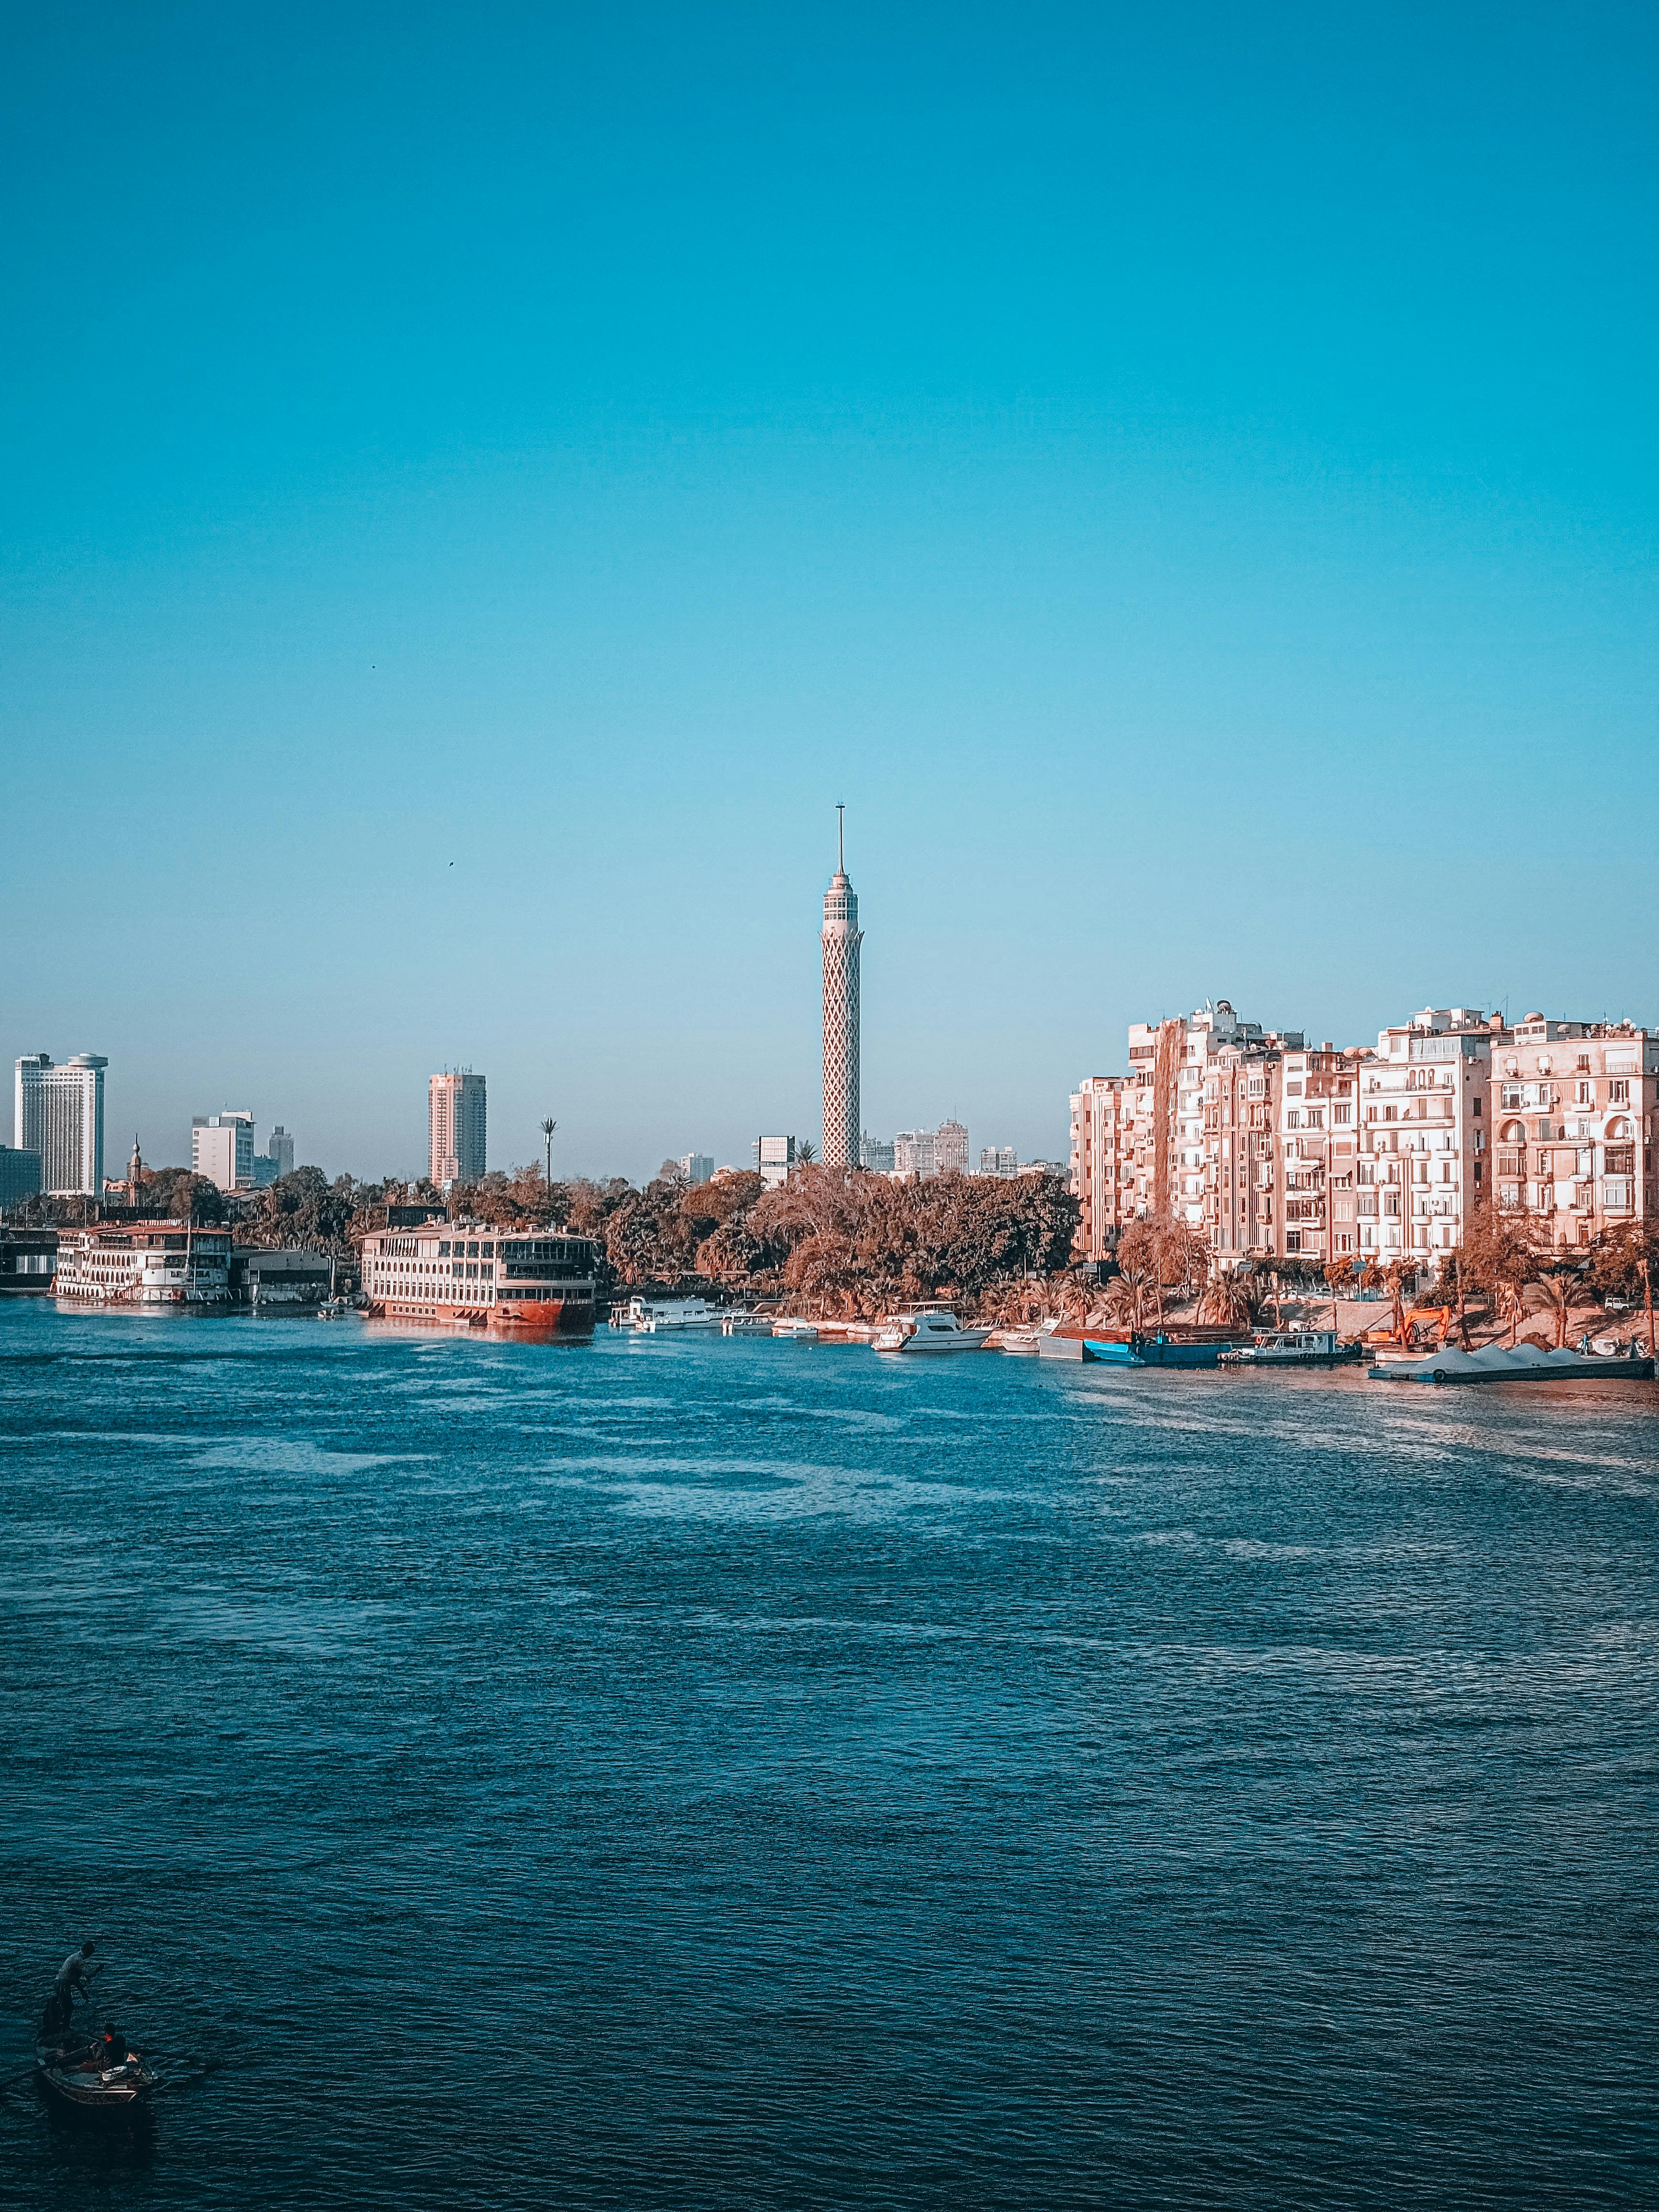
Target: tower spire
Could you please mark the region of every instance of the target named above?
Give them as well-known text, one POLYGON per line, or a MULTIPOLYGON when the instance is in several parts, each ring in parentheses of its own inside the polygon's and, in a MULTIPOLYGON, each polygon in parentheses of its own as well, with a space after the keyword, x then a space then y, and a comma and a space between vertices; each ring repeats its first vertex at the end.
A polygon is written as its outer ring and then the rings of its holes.
POLYGON ((838 830, 838 872, 845 875, 844 855, 844 804, 837 801, 838 830))

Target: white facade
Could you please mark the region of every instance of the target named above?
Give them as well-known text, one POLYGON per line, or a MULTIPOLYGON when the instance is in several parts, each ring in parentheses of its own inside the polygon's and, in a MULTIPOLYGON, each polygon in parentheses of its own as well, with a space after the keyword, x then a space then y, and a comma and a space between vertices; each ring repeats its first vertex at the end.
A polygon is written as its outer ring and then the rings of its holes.
POLYGON ((792 1135, 763 1135, 756 1139, 754 1149, 755 1165, 768 1188, 779 1188, 786 1182, 796 1163, 796 1139, 792 1135))
POLYGON ((79 1054, 60 1067, 46 1054, 21 1057, 15 1066, 15 1146, 40 1154, 41 1190, 52 1194, 101 1194, 104 1177, 104 1074, 108 1060, 93 1054, 79 1054))
POLYGON ((893 1143, 893 1174, 902 1176, 914 1176, 927 1178, 937 1174, 935 1136, 932 1131, 896 1132, 893 1143))
POLYGON ((895 1166, 895 1147, 892 1140, 883 1140, 873 1137, 866 1131, 860 1139, 859 1159, 860 1166, 870 1172, 891 1175, 895 1166))
POLYGON ((54 1289, 58 1298, 83 1305, 155 1306, 228 1304, 230 1297, 228 1277, 231 1239, 228 1231, 198 1230, 183 1222, 150 1222, 129 1227, 106 1224, 60 1232, 54 1289))
POLYGON ((941 1175, 968 1173, 969 1156, 969 1131, 965 1126, 952 1119, 940 1123, 934 1138, 934 1158, 936 1172, 941 1175))
POLYGON ((1651 1140, 1653 1115, 1659 1107, 1659 1038, 1635 1025, 1559 1022, 1534 1013, 1492 1042, 1492 1091, 1486 1113, 1492 1131, 1492 1176, 1500 1209, 1526 1211, 1540 1241, 1569 1251, 1589 1244, 1597 1235, 1653 1216, 1659 1208, 1651 1140))
POLYGON ((1018 1174, 1019 1164, 1016 1149, 1009 1146, 981 1148, 978 1172, 982 1176, 1012 1178, 1018 1174))
POLYGON ((474 1182, 485 1174, 487 1153, 486 1078, 468 1069, 433 1074, 428 1084, 429 1177, 440 1188, 447 1190, 456 1181, 474 1182))
POLYGON ((253 1118, 251 1111, 225 1112, 214 1116, 193 1116, 191 1129, 191 1171, 211 1181, 222 1190, 231 1192, 253 1189, 256 1186, 253 1118))

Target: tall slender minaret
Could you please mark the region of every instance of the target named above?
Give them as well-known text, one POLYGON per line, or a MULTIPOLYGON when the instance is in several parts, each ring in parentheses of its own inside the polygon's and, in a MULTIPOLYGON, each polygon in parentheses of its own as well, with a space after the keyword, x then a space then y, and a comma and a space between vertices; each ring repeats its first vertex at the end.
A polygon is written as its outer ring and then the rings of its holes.
POLYGON ((851 1166, 858 1164, 860 1127, 860 950, 863 936, 859 928, 857 901, 844 866, 844 805, 838 802, 838 867, 825 897, 823 936, 823 1161, 826 1166, 851 1166))

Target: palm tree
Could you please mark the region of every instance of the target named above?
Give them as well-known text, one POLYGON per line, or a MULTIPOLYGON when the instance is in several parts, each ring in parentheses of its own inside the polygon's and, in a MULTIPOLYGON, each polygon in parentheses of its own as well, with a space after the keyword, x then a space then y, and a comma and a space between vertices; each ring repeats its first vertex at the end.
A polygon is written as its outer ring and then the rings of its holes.
POLYGON ((1255 1328, 1264 1300, 1261 1281, 1252 1268, 1246 1267, 1218 1273, 1206 1285, 1198 1310, 1206 1316, 1217 1325, 1236 1329, 1255 1328))
POLYGON ((795 1157, 798 1164, 805 1166, 812 1164, 817 1158, 816 1149, 810 1139, 802 1139, 797 1141, 795 1157))
POLYGON ((1578 1288, 1576 1276, 1571 1271, 1559 1270, 1545 1277, 1534 1285, 1538 1299, 1538 1310, 1553 1316, 1556 1347, 1560 1348, 1565 1345, 1571 1310, 1578 1288))
POLYGON ((1146 1270, 1134 1267, 1121 1269, 1108 1287, 1104 1301, 1106 1311, 1113 1321, 1138 1333, 1144 1324, 1147 1299, 1153 1287, 1146 1270))

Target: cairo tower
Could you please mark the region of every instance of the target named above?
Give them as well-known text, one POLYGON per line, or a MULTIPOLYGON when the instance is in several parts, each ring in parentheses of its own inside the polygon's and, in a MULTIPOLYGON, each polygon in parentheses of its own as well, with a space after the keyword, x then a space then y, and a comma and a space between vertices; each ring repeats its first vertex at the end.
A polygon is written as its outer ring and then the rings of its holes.
POLYGON ((838 867, 824 898, 823 940, 823 1161, 828 1166, 851 1166, 858 1164, 860 1139, 860 950, 863 938, 858 926, 858 902, 844 866, 844 808, 838 804, 838 867))

